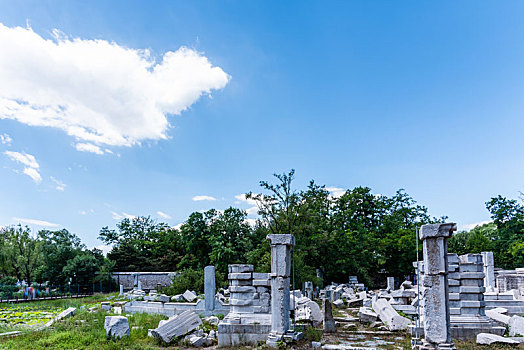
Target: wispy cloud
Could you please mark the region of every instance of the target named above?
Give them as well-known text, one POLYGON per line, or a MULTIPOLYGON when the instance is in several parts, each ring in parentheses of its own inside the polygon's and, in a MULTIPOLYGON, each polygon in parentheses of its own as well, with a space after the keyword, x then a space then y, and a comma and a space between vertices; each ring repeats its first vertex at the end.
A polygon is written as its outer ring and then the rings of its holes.
POLYGON ((167 214, 161 211, 157 211, 157 215, 162 218, 167 219, 172 219, 170 218, 172 217, 167 214))
POLYGON ((18 223, 24 224, 28 224, 33 225, 45 227, 58 227, 61 225, 54 223, 52 223, 47 221, 34 219, 23 218, 13 217, 12 220, 18 223))
POLYGON ((12 141, 12 139, 8 134, 4 133, 5 134, 0 134, 0 142, 1 144, 10 145, 12 141))
POLYGON ((485 220, 487 221, 483 221, 475 223, 463 225, 461 225, 460 229, 463 230, 468 231, 473 229, 478 226, 483 226, 481 225, 487 224, 493 221, 489 220, 485 220))
POLYGON ((55 189, 58 191, 64 191, 66 186, 63 182, 51 176, 50 179, 54 182, 56 186, 55 189))
POLYGON ((39 165, 36 159, 33 155, 22 152, 9 151, 5 151, 4 154, 12 160, 22 164, 25 166, 22 173, 30 177, 36 183, 40 183, 42 180, 41 176, 38 170, 39 169, 39 165))
POLYGON ((75 146, 75 148, 79 151, 84 152, 88 152, 100 155, 104 154, 104 151, 99 147, 93 144, 89 143, 77 143, 75 146))
POLYGON ((53 39, 45 39, 30 28, 8 27, 0 23, 0 119, 11 119, 30 126, 42 126, 60 129, 77 140, 76 149, 97 154, 103 154, 102 146, 132 146, 148 140, 160 140, 168 138, 167 132, 170 126, 167 115, 177 115, 187 109, 203 95, 210 95, 212 91, 222 89, 228 84, 230 77, 219 67, 213 66, 207 58, 193 49, 182 47, 175 51, 169 51, 157 59, 146 49, 132 49, 110 41, 71 38, 57 30, 53 30, 53 39))
POLYGON ((203 195, 197 195, 192 198, 193 201, 216 201, 216 198, 212 197, 213 196, 203 195))
POLYGON ((137 217, 134 215, 129 214, 124 212, 120 213, 119 213, 112 211, 111 214, 112 214, 112 218, 116 220, 121 220, 125 218, 129 219, 133 219, 137 217))

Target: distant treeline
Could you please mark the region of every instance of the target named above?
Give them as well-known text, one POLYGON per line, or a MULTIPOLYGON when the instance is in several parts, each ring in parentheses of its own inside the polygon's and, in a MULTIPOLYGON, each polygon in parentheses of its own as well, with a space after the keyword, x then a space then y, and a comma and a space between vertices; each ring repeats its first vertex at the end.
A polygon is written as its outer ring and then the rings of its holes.
MULTIPOLYGON (((66 230, 54 231, 39 231, 37 239, 32 239, 24 227, 9 227, 2 230, 0 273, 4 276, 13 276, 31 281, 57 280, 65 281, 74 273, 77 280, 88 281, 96 275, 98 279, 107 279, 110 271, 184 271, 191 279, 198 279, 204 267, 211 264, 215 265, 221 281, 226 280, 227 264, 245 263, 254 264, 257 271, 269 273, 270 265, 269 243, 265 240, 268 233, 293 233, 297 243, 294 252, 295 282, 298 287, 304 281, 313 281, 317 284, 333 282, 347 282, 348 276, 355 275, 371 288, 384 283, 386 275, 402 278, 413 274, 412 262, 416 260, 416 229, 424 224, 447 221, 446 217, 431 217, 426 207, 420 205, 401 189, 392 197, 373 194, 368 187, 357 187, 335 195, 313 181, 303 190, 293 189, 294 171, 284 174, 277 174, 273 182, 260 181, 261 194, 248 193, 245 197, 257 204, 260 218, 253 226, 249 224, 245 210, 231 207, 223 211, 213 210, 192 213, 184 224, 175 228, 147 217, 126 218, 117 224, 116 230, 105 227, 101 229, 99 239, 113 247, 105 259, 98 250, 87 251, 77 237, 66 230), (318 270, 322 279, 317 278, 318 270)), ((498 196, 485 203, 493 222, 470 230, 457 233, 449 242, 449 250, 460 254, 494 251, 496 267, 511 268, 524 266, 524 206, 517 201, 498 196)))

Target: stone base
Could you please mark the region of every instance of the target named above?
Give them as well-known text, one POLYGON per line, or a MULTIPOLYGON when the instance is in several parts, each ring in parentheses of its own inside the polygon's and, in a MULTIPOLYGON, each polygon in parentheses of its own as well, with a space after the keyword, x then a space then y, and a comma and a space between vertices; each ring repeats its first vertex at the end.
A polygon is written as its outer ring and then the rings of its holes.
POLYGON ((278 343, 284 340, 284 336, 282 335, 276 334, 274 333, 270 333, 267 339, 266 344, 266 345, 270 347, 275 348, 278 346, 278 343))
POLYGON ((439 344, 429 343, 424 340, 422 340, 422 344, 415 344, 412 348, 419 350, 456 350, 456 348, 453 343, 443 343, 439 344))
POLYGON ((260 342, 266 342, 266 341, 271 330, 271 314, 231 314, 230 312, 218 326, 218 347, 231 347, 247 345, 255 346, 260 342))
POLYGON ((486 316, 451 316, 451 331, 452 339, 457 340, 475 340, 477 335, 481 333, 488 333, 502 336, 506 331, 505 327, 498 327, 491 319, 486 316))

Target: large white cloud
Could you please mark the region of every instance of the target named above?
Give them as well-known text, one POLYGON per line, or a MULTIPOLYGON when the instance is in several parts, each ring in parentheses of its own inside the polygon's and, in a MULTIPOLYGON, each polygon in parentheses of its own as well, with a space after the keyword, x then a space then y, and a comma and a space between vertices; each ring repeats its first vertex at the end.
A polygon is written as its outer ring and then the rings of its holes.
POLYGON ((231 77, 220 68, 213 66, 205 56, 184 46, 175 51, 166 52, 158 61, 146 50, 131 49, 105 40, 88 40, 77 38, 71 39, 56 31, 53 39, 45 39, 29 28, 9 28, 0 23, 0 119, 12 119, 28 125, 59 128, 75 138, 79 144, 76 149, 101 154, 100 146, 132 146, 146 140, 166 139, 169 127, 168 114, 179 114, 197 101, 200 96, 225 87, 231 77))

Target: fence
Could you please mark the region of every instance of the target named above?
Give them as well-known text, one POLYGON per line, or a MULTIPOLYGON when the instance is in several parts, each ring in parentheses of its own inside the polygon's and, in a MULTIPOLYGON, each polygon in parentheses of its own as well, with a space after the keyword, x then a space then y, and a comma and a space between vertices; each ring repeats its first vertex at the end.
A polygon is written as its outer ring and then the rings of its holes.
POLYGON ((116 290, 114 283, 106 282, 97 282, 91 284, 83 285, 79 284, 53 285, 42 285, 38 284, 30 286, 4 285, 0 284, 0 302, 19 302, 37 300, 44 300, 66 298, 71 298, 89 296, 98 293, 109 293, 116 290))

